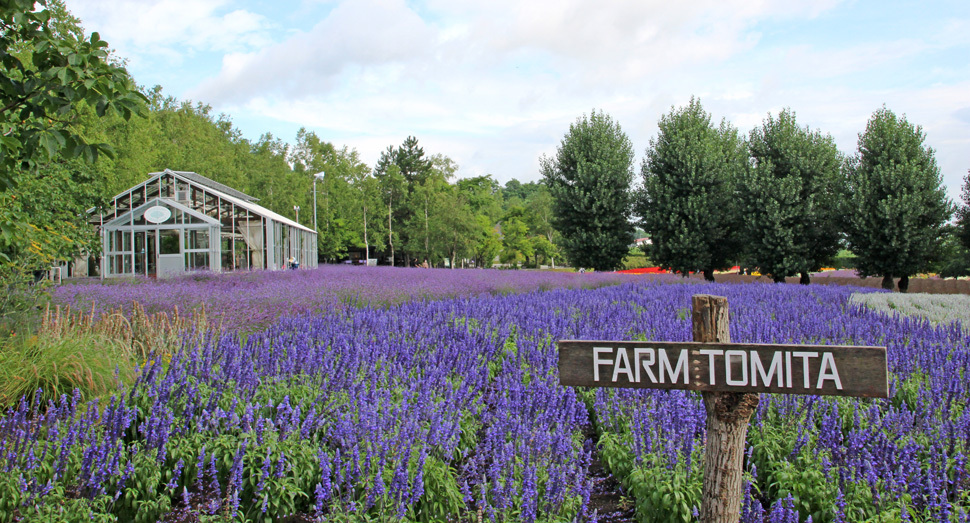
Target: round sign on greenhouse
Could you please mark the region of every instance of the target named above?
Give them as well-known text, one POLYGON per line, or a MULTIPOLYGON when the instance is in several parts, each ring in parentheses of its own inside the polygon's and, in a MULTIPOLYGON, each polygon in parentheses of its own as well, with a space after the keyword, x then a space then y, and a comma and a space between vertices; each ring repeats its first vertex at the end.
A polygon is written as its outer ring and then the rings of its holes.
POLYGON ((168 220, 171 216, 171 210, 163 206, 156 205, 147 209, 144 214, 145 220, 152 223, 162 223, 168 220))

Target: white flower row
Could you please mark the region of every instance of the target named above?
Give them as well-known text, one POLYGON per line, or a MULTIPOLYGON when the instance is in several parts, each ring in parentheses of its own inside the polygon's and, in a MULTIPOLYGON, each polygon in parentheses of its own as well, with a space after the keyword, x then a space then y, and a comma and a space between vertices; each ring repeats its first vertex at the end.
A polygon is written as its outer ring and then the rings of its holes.
POLYGON ((889 293, 857 293, 852 295, 850 303, 862 305, 872 310, 909 316, 920 315, 935 324, 947 324, 955 321, 961 323, 966 329, 970 329, 970 296, 961 294, 940 295, 917 293, 911 294, 889 293))

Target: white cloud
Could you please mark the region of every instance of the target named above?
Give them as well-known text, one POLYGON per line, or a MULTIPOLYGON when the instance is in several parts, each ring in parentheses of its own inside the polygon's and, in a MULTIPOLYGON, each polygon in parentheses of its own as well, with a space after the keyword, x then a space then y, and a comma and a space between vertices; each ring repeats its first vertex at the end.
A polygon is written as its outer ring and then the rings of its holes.
MULTIPOLYGON (((378 83, 369 86, 389 96, 401 96, 404 87, 434 87, 461 78, 457 91, 475 95, 483 78, 503 77, 513 85, 517 81, 537 82, 525 76, 537 71, 550 88, 575 97, 591 92, 608 94, 622 89, 624 83, 639 82, 650 75, 671 73, 681 67, 722 60, 757 45, 759 35, 750 29, 758 22, 771 17, 812 17, 820 8, 818 3, 789 4, 747 0, 713 1, 686 4, 655 0, 590 2, 579 0, 492 1, 430 0, 419 13, 401 0, 359 0, 341 2, 309 32, 297 34, 273 46, 225 60, 221 72, 201 84, 192 94, 212 102, 243 102, 249 97, 278 98, 333 95, 343 89, 355 89, 368 73, 380 72, 378 83), (396 70, 386 68, 390 63, 405 66, 396 70)), ((529 95, 518 98, 528 106, 529 95)))
POLYGON ((400 80, 406 74, 394 64, 415 64, 414 60, 423 56, 435 37, 434 33, 419 16, 407 7, 403 0, 359 0, 341 3, 309 32, 299 33, 280 43, 266 47, 256 52, 227 56, 218 75, 203 82, 192 94, 213 102, 232 103, 259 97, 282 97, 320 95, 343 89, 357 93, 360 89, 400 80), (367 80, 369 75, 376 84, 360 84, 359 79, 367 80))
POLYGON ((269 43, 266 33, 268 21, 265 17, 243 9, 235 9, 230 0, 164 0, 158 1, 136 0, 115 0, 111 2, 96 0, 75 0, 68 7, 85 22, 88 31, 99 31, 122 56, 137 61, 155 56, 159 56, 175 62, 185 59, 187 54, 198 51, 228 52, 241 49, 260 47, 269 43))
POLYGON ((951 189, 970 166, 965 153, 970 132, 969 67, 962 61, 938 57, 960 54, 970 43, 970 21, 940 19, 932 31, 912 31, 882 38, 840 34, 828 24, 845 15, 838 0, 698 0, 690 3, 665 0, 422 0, 301 0, 264 17, 226 0, 121 1, 117 6, 98 7, 94 0, 81 0, 70 7, 87 21, 85 10, 100 11, 97 28, 126 57, 212 52, 221 62, 207 65, 206 78, 192 77, 179 97, 197 99, 263 128, 247 130, 253 137, 279 126, 305 126, 324 139, 357 148, 366 162, 373 163, 384 148, 415 134, 429 153, 444 153, 460 163, 463 175, 493 173, 500 180, 537 178, 539 155, 552 153, 571 122, 593 109, 603 109, 621 123, 640 155, 656 132, 659 116, 697 94, 716 121, 726 118, 744 133, 787 106, 796 111, 800 123, 833 134, 842 150, 850 154, 871 113, 882 104, 924 126, 951 189), (800 34, 798 41, 786 39, 788 27, 800 34))

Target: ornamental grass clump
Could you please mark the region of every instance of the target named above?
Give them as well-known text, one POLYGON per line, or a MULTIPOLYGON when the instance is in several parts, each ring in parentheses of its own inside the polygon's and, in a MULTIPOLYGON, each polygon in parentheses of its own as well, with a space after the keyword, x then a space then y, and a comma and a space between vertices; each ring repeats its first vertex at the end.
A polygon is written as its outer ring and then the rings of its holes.
POLYGON ((50 401, 56 401, 64 394, 71 395, 76 388, 84 401, 109 394, 118 388, 119 382, 130 384, 134 365, 127 348, 121 341, 90 331, 73 330, 65 336, 50 336, 42 334, 22 334, 9 337, 0 348, 0 408, 15 407, 23 398, 27 403, 45 405, 50 401))
POLYGON ((209 325, 204 306, 192 317, 181 316, 176 306, 172 315, 163 312, 149 314, 136 301, 127 316, 120 311, 99 315, 93 311, 74 311, 69 307, 47 307, 34 334, 28 326, 5 338, 0 346, 0 407, 13 407, 24 397, 29 403, 38 402, 43 405, 77 389, 83 401, 106 396, 123 386, 131 386, 135 370, 155 358, 167 363, 182 344, 185 336, 199 337, 210 331, 218 332, 218 326, 209 325))

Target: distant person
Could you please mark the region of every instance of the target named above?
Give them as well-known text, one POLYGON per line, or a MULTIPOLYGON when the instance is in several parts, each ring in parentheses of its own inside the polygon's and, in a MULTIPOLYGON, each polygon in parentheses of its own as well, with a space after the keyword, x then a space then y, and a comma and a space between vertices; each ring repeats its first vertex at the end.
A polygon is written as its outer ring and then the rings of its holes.
POLYGON ((295 258, 291 256, 288 260, 289 269, 294 270, 298 269, 299 265, 299 262, 295 260, 295 258))
POLYGON ((429 268, 429 265, 427 259, 425 259, 421 265, 420 267, 423 268, 429 268))

